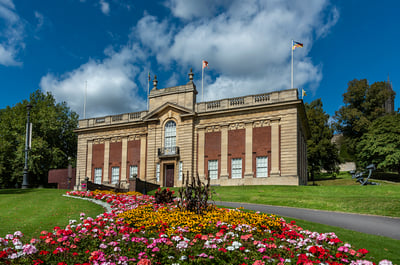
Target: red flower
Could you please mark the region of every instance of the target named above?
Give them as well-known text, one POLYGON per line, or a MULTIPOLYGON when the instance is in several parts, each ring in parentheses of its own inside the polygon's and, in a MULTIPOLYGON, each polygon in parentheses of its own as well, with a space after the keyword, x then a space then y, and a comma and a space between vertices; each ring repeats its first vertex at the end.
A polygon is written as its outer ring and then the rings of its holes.
POLYGON ((365 254, 369 253, 369 251, 365 249, 360 249, 356 252, 358 252, 365 255, 365 254))
POLYGON ((219 248, 218 251, 220 251, 226 253, 228 251, 224 248, 219 248))

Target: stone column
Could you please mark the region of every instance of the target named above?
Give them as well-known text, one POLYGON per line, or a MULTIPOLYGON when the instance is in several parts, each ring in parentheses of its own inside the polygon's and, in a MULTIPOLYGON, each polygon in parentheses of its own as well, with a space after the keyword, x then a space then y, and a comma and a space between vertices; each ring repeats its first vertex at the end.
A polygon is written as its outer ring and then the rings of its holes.
POLYGON ((253 133, 253 122, 251 121, 247 121, 249 122, 245 122, 245 172, 244 177, 247 178, 252 178, 254 174, 253 173, 253 167, 252 169, 253 161, 253 153, 252 149, 253 133))
POLYGON ((146 150, 147 136, 148 135, 144 134, 140 136, 140 170, 139 175, 140 179, 145 180, 147 181, 146 170, 146 156, 147 158, 146 150))
POLYGON ((221 127, 221 177, 220 175, 221 180, 224 179, 228 179, 229 175, 228 168, 228 124, 222 124, 221 127))
POLYGON ((204 179, 205 175, 204 162, 204 155, 205 137, 205 128, 198 128, 198 137, 199 135, 198 142, 198 171, 200 179, 204 179))
POLYGON ((279 126, 279 119, 275 119, 277 120, 271 120, 271 171, 270 173, 271 177, 276 176, 280 176, 279 164, 280 158, 280 147, 279 126))
POLYGON ((122 137, 122 145, 121 164, 121 182, 122 186, 127 186, 128 181, 127 178, 127 146, 128 138, 126 137, 122 137))
POLYGON ((93 149, 93 140, 92 142, 91 140, 87 142, 87 159, 86 157, 87 162, 85 176, 83 177, 88 177, 89 179, 89 180, 93 181, 92 178, 92 167, 93 149))
POLYGON ((104 145, 104 165, 103 182, 105 184, 110 184, 109 171, 109 161, 110 143, 110 139, 105 139, 104 145))

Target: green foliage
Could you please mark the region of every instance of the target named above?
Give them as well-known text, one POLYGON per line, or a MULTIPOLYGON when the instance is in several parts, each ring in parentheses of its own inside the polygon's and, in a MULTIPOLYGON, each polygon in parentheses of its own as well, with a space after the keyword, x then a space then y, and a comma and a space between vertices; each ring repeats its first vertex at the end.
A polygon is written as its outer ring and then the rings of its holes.
POLYGON ((308 170, 312 176, 324 169, 330 172, 338 172, 338 165, 340 162, 337 148, 334 143, 330 142, 333 136, 333 130, 329 123, 329 115, 324 112, 321 99, 317 99, 310 103, 306 103, 305 105, 311 136, 307 141, 307 148, 308 170))
POLYGON ((391 115, 387 115, 379 118, 372 122, 367 132, 363 136, 357 146, 357 156, 360 166, 364 167, 372 163, 376 165, 378 169, 386 171, 396 171, 400 173, 400 114, 396 113, 391 115))
POLYGON ((29 103, 33 106, 30 112, 30 120, 32 124, 32 144, 29 154, 29 158, 28 162, 30 179, 29 183, 35 185, 46 185, 48 170, 54 168, 64 168, 68 166, 68 157, 71 157, 72 164, 76 162, 76 158, 77 138, 73 131, 77 127, 78 121, 78 115, 70 110, 66 103, 56 103, 54 97, 49 93, 45 94, 39 90, 30 95, 30 101, 24 100, 12 107, 0 110, 0 188, 13 187, 22 183, 22 179, 24 164, 25 136, 26 132, 27 111, 26 107, 29 103))
POLYGON ((348 83, 348 87, 347 92, 343 94, 343 101, 344 105, 336 112, 334 117, 336 121, 335 124, 336 130, 344 135, 344 143, 345 153, 355 160, 356 156, 356 147, 362 136, 367 132, 370 125, 375 119, 384 115, 385 113, 384 104, 387 99, 393 99, 395 95, 392 89, 388 89, 388 82, 376 82, 369 86, 367 79, 358 80, 356 78, 348 83))
POLYGON ((156 204, 172 203, 174 198, 174 191, 170 190, 169 188, 165 189, 158 188, 156 192, 155 193, 155 200, 156 204))

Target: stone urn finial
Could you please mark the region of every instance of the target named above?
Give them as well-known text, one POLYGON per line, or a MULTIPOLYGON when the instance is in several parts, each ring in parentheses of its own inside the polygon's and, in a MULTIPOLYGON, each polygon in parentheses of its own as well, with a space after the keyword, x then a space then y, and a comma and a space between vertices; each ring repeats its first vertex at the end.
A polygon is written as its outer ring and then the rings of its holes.
POLYGON ((157 82, 157 77, 155 74, 153 82, 153 89, 157 90, 155 89, 157 89, 157 85, 158 81, 157 82))

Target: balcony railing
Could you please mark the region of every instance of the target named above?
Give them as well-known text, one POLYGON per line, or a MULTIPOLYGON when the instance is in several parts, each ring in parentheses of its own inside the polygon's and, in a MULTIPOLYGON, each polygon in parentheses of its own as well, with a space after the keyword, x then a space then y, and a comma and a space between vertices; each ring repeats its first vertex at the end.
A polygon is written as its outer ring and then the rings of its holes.
POLYGON ((177 146, 173 146, 175 147, 166 147, 158 148, 158 156, 160 157, 164 157, 179 156, 179 147, 177 146))

